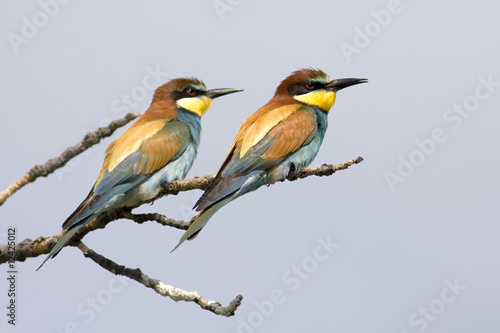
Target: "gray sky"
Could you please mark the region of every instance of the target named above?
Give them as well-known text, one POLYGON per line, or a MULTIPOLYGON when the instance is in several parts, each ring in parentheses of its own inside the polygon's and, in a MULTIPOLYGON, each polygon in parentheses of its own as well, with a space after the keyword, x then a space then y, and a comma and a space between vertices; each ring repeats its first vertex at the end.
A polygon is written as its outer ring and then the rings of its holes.
MULTIPOLYGON (((36 273, 43 256, 18 264, 18 306, 17 331, 66 332, 74 325, 75 332, 144 331, 194 332, 201 329, 211 332, 498 332, 500 230, 497 211, 500 183, 497 173, 499 144, 500 58, 498 13, 500 5, 490 1, 461 2, 447 1, 250 1, 233 0, 169 2, 151 1, 46 1, 0 2, 1 23, 0 84, 3 115, 0 127, 2 162, 1 190, 35 165, 46 161, 82 139, 83 134, 130 112, 144 111, 149 105, 154 87, 176 76, 197 76, 210 87, 244 87, 245 92, 217 99, 202 120, 203 132, 199 155, 188 177, 217 171, 241 122, 271 97, 278 83, 295 69, 309 66, 321 68, 332 77, 367 77, 370 83, 339 91, 322 148, 312 166, 341 162, 363 155, 365 162, 330 177, 278 184, 241 197, 218 212, 197 239, 168 254, 183 232, 152 223, 141 225, 123 219, 84 237, 86 245, 122 265, 140 268, 147 274, 175 287, 197 291, 206 298, 227 304, 239 292, 245 297, 234 318, 219 317, 191 303, 175 303, 128 279, 122 281, 84 257, 78 249, 68 247, 36 273)), ((2 244, 9 225, 18 227, 17 240, 53 235, 86 195, 98 175, 106 146, 123 132, 124 128, 56 173, 27 186, 0 207, 2 244)), ((141 207, 137 212, 158 212, 174 218, 190 219, 190 208, 202 191, 194 191, 157 200, 154 205, 141 207)), ((15 331, 5 316, 8 303, 6 278, 0 281, 1 330, 15 331)))

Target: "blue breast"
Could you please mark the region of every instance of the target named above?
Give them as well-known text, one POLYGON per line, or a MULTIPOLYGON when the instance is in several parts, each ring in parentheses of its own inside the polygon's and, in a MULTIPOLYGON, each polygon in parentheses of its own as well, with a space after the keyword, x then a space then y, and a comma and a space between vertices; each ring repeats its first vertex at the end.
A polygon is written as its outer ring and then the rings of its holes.
MULTIPOLYGON (((294 153, 289 156, 286 161, 287 165, 293 164, 296 171, 308 166, 314 159, 318 153, 322 143, 328 125, 328 121, 327 114, 319 108, 313 107, 315 113, 317 126, 316 130, 311 134, 312 136, 309 143, 305 145, 300 148, 294 153)), ((288 175, 289 170, 287 167, 285 177, 288 175)))
POLYGON ((192 112, 186 110, 182 108, 178 108, 177 120, 188 125, 190 129, 191 133, 191 137, 197 149, 200 142, 201 128, 201 121, 200 117, 196 114, 192 112))

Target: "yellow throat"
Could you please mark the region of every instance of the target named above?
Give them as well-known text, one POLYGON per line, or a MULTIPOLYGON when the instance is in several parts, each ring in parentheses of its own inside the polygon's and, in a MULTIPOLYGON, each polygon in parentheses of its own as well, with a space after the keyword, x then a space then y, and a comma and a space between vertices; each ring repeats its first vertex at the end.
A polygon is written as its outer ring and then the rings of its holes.
POLYGON ((181 107, 187 110, 197 114, 201 117, 203 116, 206 111, 210 108, 212 101, 212 99, 206 96, 202 95, 203 96, 185 98, 179 99, 177 102, 177 106, 181 107))
POLYGON ((316 106, 320 108, 326 112, 329 112, 335 101, 336 93, 332 91, 322 90, 316 90, 318 91, 313 91, 307 94, 302 95, 294 96, 295 99, 303 103, 316 106))

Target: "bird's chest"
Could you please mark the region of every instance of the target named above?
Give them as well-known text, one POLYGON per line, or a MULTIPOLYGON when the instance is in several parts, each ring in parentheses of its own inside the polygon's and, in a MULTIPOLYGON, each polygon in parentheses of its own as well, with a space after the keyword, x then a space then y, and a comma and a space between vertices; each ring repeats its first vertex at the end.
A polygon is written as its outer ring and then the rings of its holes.
POLYGON ((149 200, 157 196, 160 191, 163 184, 173 182, 180 179, 184 179, 189 170, 190 170, 197 155, 200 140, 201 128, 199 117, 193 117, 189 115, 184 115, 179 118, 189 129, 189 135, 186 139, 186 148, 174 159, 169 162, 162 168, 158 170, 139 186, 134 191, 130 197, 137 201, 137 200, 142 201, 149 200))
POLYGON ((131 196, 136 201, 144 201, 149 200, 157 196, 165 183, 171 183, 177 180, 184 179, 186 175, 192 166, 193 162, 196 158, 198 146, 191 142, 180 156, 157 171, 149 178, 136 188, 131 196))
POLYGON ((314 115, 315 119, 315 129, 301 147, 287 157, 278 167, 274 168, 268 172, 268 183, 273 183, 284 179, 292 173, 295 173, 308 166, 314 159, 318 153, 322 143, 328 124, 326 114, 321 111, 316 111, 314 115))
POLYGON ((292 157, 290 161, 292 163, 294 163, 296 169, 299 170, 307 166, 311 163, 318 153, 324 138, 326 130, 328 125, 328 121, 327 114, 320 110, 315 110, 315 114, 316 126, 315 130, 304 144, 292 157))

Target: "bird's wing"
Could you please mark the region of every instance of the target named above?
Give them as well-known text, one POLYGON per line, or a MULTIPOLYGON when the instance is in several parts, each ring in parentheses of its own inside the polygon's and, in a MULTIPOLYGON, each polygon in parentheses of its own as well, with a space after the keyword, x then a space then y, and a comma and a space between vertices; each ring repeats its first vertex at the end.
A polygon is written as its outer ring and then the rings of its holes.
POLYGON ((280 164, 285 158, 310 141, 317 128, 315 113, 310 108, 295 104, 285 106, 275 109, 261 115, 249 124, 244 123, 241 128, 225 161, 211 187, 205 192, 196 205, 197 210, 202 210, 238 190, 252 176, 272 169, 280 164))
POLYGON ((280 164, 284 158, 295 151, 307 141, 316 128, 316 118, 313 111, 309 108, 295 104, 274 109, 269 112, 264 114, 246 128, 248 129, 240 134, 240 139, 236 140, 220 172, 220 176, 239 175, 248 173, 251 170, 268 170, 280 164))
POLYGON ((129 182, 133 179, 144 177, 164 167, 167 163, 181 155, 189 142, 190 133, 188 125, 182 123, 177 121, 166 119, 161 119, 150 122, 140 127, 127 132, 121 137, 110 145, 107 150, 105 160, 100 174, 93 188, 95 194, 100 194, 108 191, 117 184, 129 182))
POLYGON ((118 139, 113 142, 107 149, 104 163, 100 174, 93 188, 87 197, 63 225, 63 228, 68 229, 104 207, 117 195, 126 193, 146 180, 156 171, 160 169, 183 153, 189 143, 190 133, 188 125, 169 119, 162 119, 149 122, 140 126, 133 126, 118 139))

